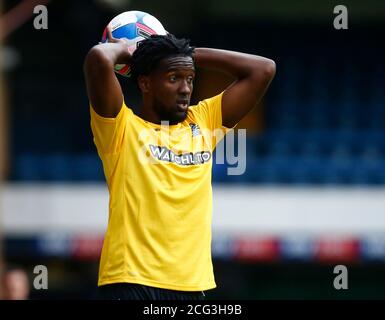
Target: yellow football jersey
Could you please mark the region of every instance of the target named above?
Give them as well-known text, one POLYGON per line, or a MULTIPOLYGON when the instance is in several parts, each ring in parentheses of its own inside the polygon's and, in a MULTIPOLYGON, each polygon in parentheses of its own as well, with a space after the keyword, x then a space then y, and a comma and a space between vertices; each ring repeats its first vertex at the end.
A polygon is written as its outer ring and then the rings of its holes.
POLYGON ((110 195, 108 225, 104 240, 100 264, 98 285, 122 282, 134 283, 175 290, 190 291, 199 291, 215 288, 215 283, 211 255, 212 190, 211 185, 212 159, 214 148, 227 130, 222 124, 221 105, 222 93, 214 97, 204 100, 189 108, 187 118, 176 125, 156 124, 148 122, 135 115, 124 103, 116 118, 106 118, 99 116, 90 106, 91 118, 91 126, 96 147, 103 164, 104 172, 110 195))

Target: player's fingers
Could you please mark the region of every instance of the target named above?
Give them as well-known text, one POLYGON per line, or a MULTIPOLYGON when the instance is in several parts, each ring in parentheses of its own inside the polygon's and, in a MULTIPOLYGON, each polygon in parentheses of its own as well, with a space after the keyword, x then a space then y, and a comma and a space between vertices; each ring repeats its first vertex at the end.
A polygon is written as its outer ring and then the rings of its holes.
POLYGON ((108 42, 114 42, 115 39, 114 38, 112 35, 111 27, 108 25, 107 28, 106 33, 107 31, 107 36, 108 42))

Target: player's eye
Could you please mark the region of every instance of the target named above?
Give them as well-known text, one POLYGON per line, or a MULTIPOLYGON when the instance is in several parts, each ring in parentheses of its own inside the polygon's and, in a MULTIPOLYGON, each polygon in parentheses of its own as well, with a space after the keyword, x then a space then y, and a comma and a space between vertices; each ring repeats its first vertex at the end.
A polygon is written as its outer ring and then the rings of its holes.
POLYGON ((190 76, 187 78, 187 82, 190 84, 192 84, 194 79, 192 76, 190 76))
POLYGON ((171 75, 170 74, 169 79, 171 82, 176 82, 177 78, 175 75, 171 75))

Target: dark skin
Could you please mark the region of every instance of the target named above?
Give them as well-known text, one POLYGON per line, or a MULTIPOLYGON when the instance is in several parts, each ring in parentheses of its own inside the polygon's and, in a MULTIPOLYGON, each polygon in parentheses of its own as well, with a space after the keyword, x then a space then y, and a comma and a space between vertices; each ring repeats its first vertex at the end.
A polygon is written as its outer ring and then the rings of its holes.
MULTIPOLYGON (((272 60, 259 56, 231 51, 207 48, 196 48, 194 55, 195 65, 202 68, 215 69, 230 74, 236 79, 224 92, 222 99, 222 121, 224 126, 233 127, 254 107, 260 102, 275 74, 275 64, 272 60)), ((161 60, 157 68, 149 75, 139 75, 138 84, 142 94, 142 102, 140 117, 150 122, 158 124, 162 121, 168 121, 173 124, 183 121, 186 117, 191 95, 193 88, 193 81, 195 74, 195 67, 191 57, 178 55, 161 60)), ((124 63, 130 63, 131 57, 126 40, 113 38, 110 29, 107 33, 109 43, 95 45, 89 52, 85 60, 84 67, 88 96, 95 111, 103 117, 114 118, 119 112, 123 103, 123 94, 113 68, 115 64, 124 63)))
POLYGON ((143 103, 141 108, 140 117, 151 122, 158 123, 162 120, 168 120, 172 125, 182 121, 187 117, 187 113, 193 88, 193 82, 195 75, 195 70, 193 61, 191 57, 177 55, 161 60, 156 70, 147 76, 140 76, 138 80, 139 86, 143 94, 143 103))

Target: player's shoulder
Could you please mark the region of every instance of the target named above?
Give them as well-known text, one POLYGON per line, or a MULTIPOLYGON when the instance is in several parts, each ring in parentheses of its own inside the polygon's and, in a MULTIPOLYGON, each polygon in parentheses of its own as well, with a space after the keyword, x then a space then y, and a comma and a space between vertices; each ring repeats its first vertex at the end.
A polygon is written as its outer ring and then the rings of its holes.
POLYGON ((91 103, 89 103, 89 106, 92 120, 98 120, 110 122, 113 121, 113 122, 119 119, 131 116, 133 112, 132 108, 126 104, 124 100, 123 99, 122 105, 119 111, 115 117, 106 117, 102 115, 99 114, 95 109, 91 103))
POLYGON ((190 106, 189 109, 192 113, 197 113, 201 112, 205 109, 207 109, 213 106, 220 106, 222 102, 223 91, 218 94, 212 96, 201 100, 199 101, 195 104, 190 106))
POLYGON ((221 102, 222 96, 224 91, 221 92, 215 95, 209 96, 211 97, 204 98, 200 100, 193 105, 191 105, 189 109, 194 109, 194 110, 205 105, 209 105, 215 103, 221 102))
POLYGON ((117 116, 118 119, 118 117, 129 118, 133 118, 135 117, 134 108, 128 103, 124 100, 123 100, 121 108, 117 116))

